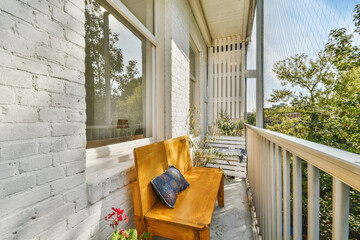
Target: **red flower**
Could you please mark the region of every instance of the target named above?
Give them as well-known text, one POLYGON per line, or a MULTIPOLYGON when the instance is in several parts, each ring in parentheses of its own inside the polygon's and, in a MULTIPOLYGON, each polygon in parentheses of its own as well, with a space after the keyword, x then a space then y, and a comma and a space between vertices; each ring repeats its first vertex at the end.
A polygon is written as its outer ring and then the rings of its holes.
POLYGON ((124 214, 127 224, 129 220, 127 216, 127 215, 124 214))
POLYGON ((123 228, 120 232, 121 234, 125 233, 125 230, 123 228))
POLYGON ((119 215, 118 217, 118 221, 122 221, 123 220, 122 215, 119 215))
POLYGON ((120 215, 124 213, 124 210, 122 210, 119 208, 118 208, 114 210, 118 215, 120 215))

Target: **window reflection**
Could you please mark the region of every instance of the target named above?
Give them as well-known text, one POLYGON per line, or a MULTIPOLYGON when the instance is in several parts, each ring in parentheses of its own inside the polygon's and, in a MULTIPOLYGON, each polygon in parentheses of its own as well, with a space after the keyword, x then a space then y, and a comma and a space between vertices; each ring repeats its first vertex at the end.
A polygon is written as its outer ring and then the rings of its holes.
POLYGON ((95 1, 86 1, 86 70, 85 74, 86 82, 86 88, 87 120, 86 124, 87 148, 97 147, 110 144, 141 138, 146 134, 144 125, 145 119, 145 105, 144 107, 146 79, 144 72, 145 66, 146 44, 145 40, 141 40, 113 16, 104 9, 95 1))

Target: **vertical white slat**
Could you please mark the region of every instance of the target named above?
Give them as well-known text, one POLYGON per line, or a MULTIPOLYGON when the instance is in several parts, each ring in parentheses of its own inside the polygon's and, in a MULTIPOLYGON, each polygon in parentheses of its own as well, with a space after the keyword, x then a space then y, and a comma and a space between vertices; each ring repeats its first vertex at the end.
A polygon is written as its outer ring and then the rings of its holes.
POLYGON ((319 206, 320 190, 320 186, 319 169, 309 163, 307 163, 308 169, 308 234, 308 238, 314 240, 318 240, 319 238, 319 206))
POLYGON ((302 238, 302 179, 301 160, 298 156, 294 156, 293 161, 293 239, 296 240, 301 240, 302 238))
POLYGON ((230 106, 231 102, 231 80, 230 76, 231 76, 230 72, 231 56, 231 48, 230 50, 231 44, 231 39, 229 36, 227 39, 227 113, 231 118, 231 110, 230 106))
POLYGON ((222 88, 223 90, 222 96, 223 106, 223 113, 227 114, 226 109, 226 66, 227 59, 226 44, 226 38, 223 38, 223 80, 222 78, 223 82, 222 88))
POLYGON ((347 240, 349 236, 349 209, 350 205, 349 194, 349 186, 345 184, 339 180, 334 177, 333 178, 333 220, 332 226, 333 230, 332 237, 333 240, 347 240))
POLYGON ((263 163, 263 174, 262 172, 263 180, 263 187, 262 191, 263 195, 263 222, 264 236, 263 234, 264 239, 267 239, 267 232, 268 234, 267 225, 267 201, 267 173, 267 154, 268 156, 267 147, 267 141, 265 137, 263 140, 263 163))
POLYGON ((271 143, 268 139, 267 144, 267 156, 266 163, 267 161, 266 171, 267 179, 266 177, 267 185, 266 183, 267 201, 267 214, 266 212, 267 218, 267 239, 271 239, 272 234, 271 223, 271 147, 271 143))
POLYGON ((208 91, 208 126, 212 126, 213 124, 213 108, 214 110, 213 101, 214 97, 213 96, 213 47, 209 47, 208 50, 208 91))
POLYGON ((277 213, 276 204, 276 175, 275 177, 276 171, 276 153, 275 149, 276 147, 274 143, 271 143, 270 145, 271 149, 270 168, 271 173, 270 178, 271 190, 270 188, 271 194, 271 231, 272 235, 271 236, 272 239, 276 239, 276 211, 277 213))
POLYGON ((277 146, 276 149, 276 199, 276 239, 278 240, 282 240, 282 165, 282 156, 281 151, 282 151, 281 147, 277 146))
POLYGON ((223 42, 224 44, 223 39, 220 40, 219 49, 219 54, 222 54, 219 57, 219 81, 218 79, 219 85, 219 113, 222 113, 223 109, 223 90, 222 92, 223 86, 223 76, 224 76, 223 72, 224 52, 222 50, 223 42))
POLYGON ((241 99, 241 117, 243 121, 245 120, 246 116, 247 107, 246 106, 246 100, 247 96, 246 87, 246 80, 245 75, 246 65, 246 61, 245 59, 246 57, 245 52, 246 54, 245 48, 246 44, 245 41, 241 43, 242 48, 241 53, 241 77, 240 90, 238 90, 242 92, 240 93, 241 99))
POLYGON ((290 153, 285 149, 283 149, 283 210, 284 208, 283 215, 283 239, 285 240, 289 240, 290 238, 290 153))
POLYGON ((232 47, 232 57, 231 64, 232 62, 231 69, 231 88, 232 92, 231 96, 232 104, 232 118, 236 118, 235 111, 235 85, 236 87, 235 80, 235 52, 236 54, 235 45, 235 37, 232 37, 231 45, 232 47))
POLYGON ((236 93, 236 118, 240 118, 241 116, 241 111, 244 111, 241 109, 240 100, 241 93, 240 90, 240 84, 241 86, 240 79, 240 41, 240 36, 237 36, 237 41, 236 46, 237 44, 236 57, 236 88, 237 86, 236 93))
POLYGON ((260 149, 262 154, 261 159, 261 173, 260 171, 261 177, 261 190, 260 188, 261 196, 261 220, 260 224, 261 224, 262 235, 264 238, 265 234, 265 201, 266 201, 264 192, 265 184, 265 176, 264 178, 265 165, 264 161, 265 157, 265 141, 263 137, 262 136, 261 143, 261 149, 260 149))
POLYGON ((215 39, 215 44, 214 61, 214 97, 214 121, 218 120, 217 119, 218 109, 218 48, 217 50, 218 45, 218 41, 219 40, 215 39))

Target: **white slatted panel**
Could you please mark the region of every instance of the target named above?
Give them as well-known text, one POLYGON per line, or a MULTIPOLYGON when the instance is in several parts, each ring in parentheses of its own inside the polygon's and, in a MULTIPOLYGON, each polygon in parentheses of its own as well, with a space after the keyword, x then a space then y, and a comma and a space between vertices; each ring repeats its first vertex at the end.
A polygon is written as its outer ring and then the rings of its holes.
POLYGON ((213 95, 209 94, 209 102, 213 109, 209 113, 209 124, 214 123, 219 116, 221 112, 224 112, 234 119, 239 119, 241 116, 241 65, 241 51, 240 36, 234 36, 230 37, 224 38, 214 40, 214 47, 211 53, 209 63, 212 67, 209 67, 209 82, 212 82, 212 87, 209 91, 213 95))

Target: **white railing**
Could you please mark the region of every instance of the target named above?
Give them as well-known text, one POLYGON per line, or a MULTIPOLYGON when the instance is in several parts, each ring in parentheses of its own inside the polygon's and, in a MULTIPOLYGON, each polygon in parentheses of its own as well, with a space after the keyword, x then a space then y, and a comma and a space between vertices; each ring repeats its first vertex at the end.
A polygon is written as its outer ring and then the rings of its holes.
POLYGON ((248 155, 248 180, 250 187, 251 200, 255 209, 255 219, 259 235, 264 239, 290 239, 290 223, 292 215, 293 240, 302 240, 302 161, 307 161, 308 179, 308 224, 307 235, 308 239, 319 239, 319 199, 320 191, 319 168, 333 177, 333 221, 332 225, 333 233, 333 239, 338 240, 348 239, 349 231, 349 186, 360 192, 360 158, 358 154, 351 153, 264 129, 246 125, 246 140, 248 155), (290 158, 292 154, 292 191, 293 203, 292 214, 290 208, 290 158))

